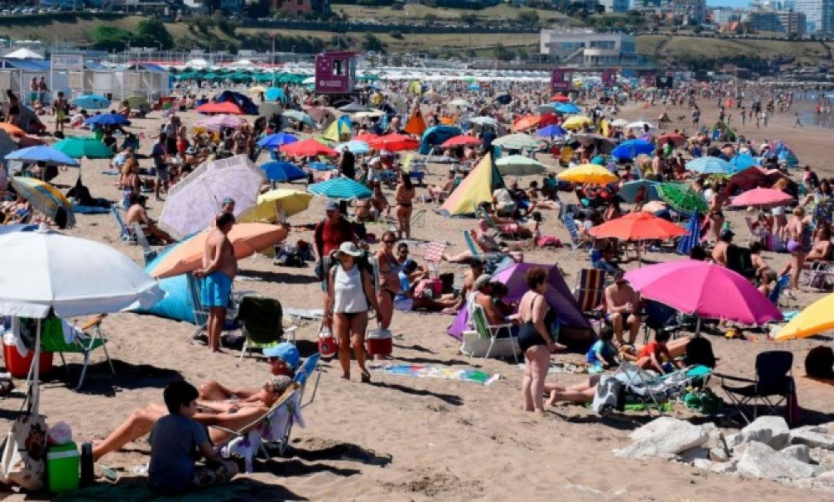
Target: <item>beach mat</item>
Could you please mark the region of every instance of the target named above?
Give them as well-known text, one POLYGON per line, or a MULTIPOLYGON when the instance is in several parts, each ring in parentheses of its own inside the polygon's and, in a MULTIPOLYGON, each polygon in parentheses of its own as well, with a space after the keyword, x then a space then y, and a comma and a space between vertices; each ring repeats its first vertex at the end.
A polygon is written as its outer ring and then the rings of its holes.
POLYGON ((89 206, 73 205, 73 211, 78 214, 106 214, 111 212, 111 208, 96 206, 89 206))
POLYGON ((371 370, 377 371, 388 375, 407 376, 414 378, 435 378, 439 379, 463 381, 475 383, 482 385, 489 385, 501 378, 499 374, 490 375, 489 373, 480 370, 466 369, 456 369, 439 366, 435 366, 412 364, 379 364, 370 366, 371 370))
MULTIPOLYGON (((583 374, 590 373, 588 366, 584 364, 570 363, 563 363, 551 362, 550 366, 548 369, 548 374, 583 374)), ((516 366, 523 371, 527 368, 526 367, 525 363, 520 363, 516 366)))
POLYGON ((230 484, 217 486, 176 497, 157 497, 151 493, 146 484, 146 477, 134 477, 126 480, 120 480, 117 484, 101 483, 85 488, 55 496, 54 501, 59 502, 109 502, 113 501, 126 502, 163 501, 192 502, 220 502, 232 500, 252 500, 262 498, 271 498, 263 492, 270 492, 270 487, 260 484, 254 484, 243 479, 234 481, 230 484))

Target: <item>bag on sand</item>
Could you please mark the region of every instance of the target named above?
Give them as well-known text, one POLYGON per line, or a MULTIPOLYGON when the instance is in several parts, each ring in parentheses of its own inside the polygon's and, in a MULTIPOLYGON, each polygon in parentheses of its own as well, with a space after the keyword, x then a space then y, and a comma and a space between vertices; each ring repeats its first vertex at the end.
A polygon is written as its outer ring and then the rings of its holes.
POLYGON ((36 491, 43 488, 45 479, 45 464, 47 449, 47 426, 43 417, 36 413, 32 413, 32 399, 26 399, 29 405, 26 411, 21 410, 20 414, 13 424, 3 445, 0 461, 0 482, 11 485, 18 485, 30 491, 36 491))
POLYGON ((605 416, 613 410, 624 411, 625 401, 625 392, 626 386, 620 381, 611 376, 603 376, 600 380, 596 388, 595 395, 591 406, 594 412, 601 416, 605 416))
POLYGON ((831 347, 821 346, 811 348, 805 360, 805 365, 806 375, 811 378, 826 379, 834 379, 834 351, 831 347))

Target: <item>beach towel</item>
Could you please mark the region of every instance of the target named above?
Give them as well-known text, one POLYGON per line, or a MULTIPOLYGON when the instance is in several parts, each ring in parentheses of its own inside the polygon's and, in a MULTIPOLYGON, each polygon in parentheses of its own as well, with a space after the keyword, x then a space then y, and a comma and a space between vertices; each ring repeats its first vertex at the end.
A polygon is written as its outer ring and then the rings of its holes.
MULTIPOLYGON (((565 363, 551 362, 551 363, 548 369, 548 374, 582 374, 591 372, 591 368, 587 365, 583 363, 565 363)), ((525 363, 520 363, 516 366, 523 371, 527 368, 525 363)))
POLYGON ((73 205, 73 212, 80 214, 104 214, 112 212, 109 207, 91 206, 73 205))
POLYGON ((480 370, 468 369, 458 369, 439 366, 433 366, 413 364, 378 364, 376 365, 371 365, 370 369, 391 375, 408 376, 415 378, 436 378, 440 379, 464 381, 485 385, 489 385, 501 378, 499 374, 490 375, 489 373, 480 370))

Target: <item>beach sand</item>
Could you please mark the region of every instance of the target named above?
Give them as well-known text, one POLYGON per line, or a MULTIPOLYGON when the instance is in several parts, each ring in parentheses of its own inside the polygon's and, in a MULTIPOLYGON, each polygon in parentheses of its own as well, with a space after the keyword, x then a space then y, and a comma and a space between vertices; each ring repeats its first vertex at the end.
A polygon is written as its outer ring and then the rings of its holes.
MULTIPOLYGON (((645 413, 632 413, 602 420, 581 406, 557 406, 540 418, 520 411, 522 371, 510 362, 469 358, 458 353, 459 343, 445 333, 452 316, 397 312, 392 323, 395 361, 480 369, 501 375, 500 380, 486 387, 474 383, 373 374, 374 384, 361 384, 355 365, 352 382, 341 381, 337 362, 324 363, 316 401, 303 412, 308 428, 295 427, 288 456, 257 462, 257 473, 241 477, 246 499, 373 500, 622 500, 703 501, 756 500, 760 502, 810 496, 824 499, 832 494, 811 494, 771 482, 742 479, 710 473, 660 459, 640 460, 615 459, 611 450, 629 445, 628 432, 649 420, 645 413)), ((194 326, 149 316, 110 314, 102 326, 119 375, 112 380, 98 352, 84 388, 80 393, 66 387, 77 382, 79 358, 68 355, 72 376, 66 379, 57 356, 55 369, 42 388, 41 409, 50 424, 63 420, 72 426, 76 443, 103 438, 139 406, 160 401, 163 387, 178 376, 196 384, 214 378, 236 388, 258 388, 268 375, 267 363, 250 356, 237 366, 237 353, 210 354, 205 346, 187 341, 194 326)), ((830 386, 804 378, 803 360, 809 348, 825 342, 810 340, 774 344, 758 334, 756 342, 708 336, 719 359, 718 372, 751 377, 756 353, 779 348, 793 352, 799 399, 807 423, 828 422, 834 409, 830 386)), ((285 307, 321 308, 321 294, 312 269, 276 268, 267 257, 242 260, 242 273, 235 286, 279 299, 285 307)), ((808 126, 800 131, 792 129, 793 112, 775 116, 768 129, 742 128, 740 132, 756 139, 783 139, 797 152, 801 161, 830 176, 830 130, 808 126)), ((78 216, 78 226, 66 233, 108 243, 141 263, 142 249, 122 243, 111 215, 78 216)), ((415 229, 416 237, 451 241, 450 253, 464 250, 461 232, 475 226, 471 219, 444 219, 429 211, 425 226, 415 229)), ((148 463, 149 443, 143 438, 121 452, 105 456, 99 464, 116 468, 124 478, 121 483, 142 483, 134 468, 148 463)), ((119 200, 115 177, 101 174, 108 162, 83 160, 81 172, 94 197, 119 200)), ((567 272, 566 282, 572 287, 578 270, 590 264, 581 254, 566 260, 566 249, 527 252, 526 262, 556 264, 567 272)), ((298 345, 304 357, 316 351, 316 325, 308 322, 298 332, 298 345)), ((623 110, 624 118, 654 121, 663 109, 630 105, 623 110)), ((323 200, 315 199, 309 211, 293 217, 292 223, 315 222, 323 216, 323 200)), ((546 212, 543 233, 570 240, 553 212, 546 212)), ((148 119, 134 120, 134 129, 153 136, 162 122, 157 111, 148 119)), ((20 407, 19 396, 0 401, 0 416, 9 425, 20 407)), ((747 238, 742 211, 727 212, 741 243, 747 238)), ((704 124, 717 119, 715 104, 701 100, 704 124)), ((72 186, 79 171, 68 168, 56 181, 58 185, 72 186)), ((587 377, 580 375, 550 375, 549 381, 572 384, 587 377)), ((689 114, 684 108, 669 108, 669 116, 687 115, 685 123, 672 122, 671 128, 688 126, 689 114)), ((445 166, 431 166, 430 184, 445 179, 445 166)), ((822 297, 820 293, 798 293, 800 307, 822 297)), ((778 271, 788 255, 766 255, 778 271)), ((556 355, 554 361, 582 361, 582 354, 556 355)), ((648 261, 678 259, 677 255, 649 254, 648 261)), ((312 232, 292 232, 289 239, 312 239, 312 232)), ((160 215, 162 203, 148 202, 153 217, 160 215)), ((690 416, 679 403, 672 416, 690 416)), ((148 153, 154 140, 144 139, 141 152, 148 153)), ((462 274, 463 266, 446 266, 444 270, 462 274)), ((197 116, 186 112, 185 123, 192 123, 197 116)), ((541 156, 541 160, 554 166, 552 158, 541 156)), ((415 209, 436 207, 418 203, 415 209)), ((371 226, 379 236, 382 226, 371 226)), ((150 168, 149 158, 140 164, 150 168)))

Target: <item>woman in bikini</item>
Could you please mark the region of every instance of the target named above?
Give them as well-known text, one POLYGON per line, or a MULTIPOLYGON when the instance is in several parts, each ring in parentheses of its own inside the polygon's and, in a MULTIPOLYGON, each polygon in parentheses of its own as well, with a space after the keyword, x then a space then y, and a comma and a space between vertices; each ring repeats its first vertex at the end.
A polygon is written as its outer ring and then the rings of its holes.
POLYGON ((394 252, 397 239, 394 233, 390 231, 387 231, 382 234, 382 248, 376 252, 375 256, 379 267, 379 277, 380 283, 377 298, 380 307, 379 316, 380 325, 384 329, 388 329, 392 320, 394 309, 394 299, 400 290, 400 281, 399 276, 402 266, 394 252))
POLYGON ((401 240, 404 236, 407 240, 411 238, 410 227, 410 221, 413 209, 413 202, 416 192, 408 173, 402 172, 400 178, 400 182, 397 186, 395 192, 395 197, 397 208, 397 235, 401 240))
POLYGON ((790 289, 798 289, 799 285, 799 280, 806 256, 807 248, 806 238, 804 230, 804 209, 800 206, 794 209, 792 219, 787 223, 786 232, 789 238, 787 246, 787 250, 791 254, 792 258, 778 275, 781 276, 787 273, 791 274, 790 289))

